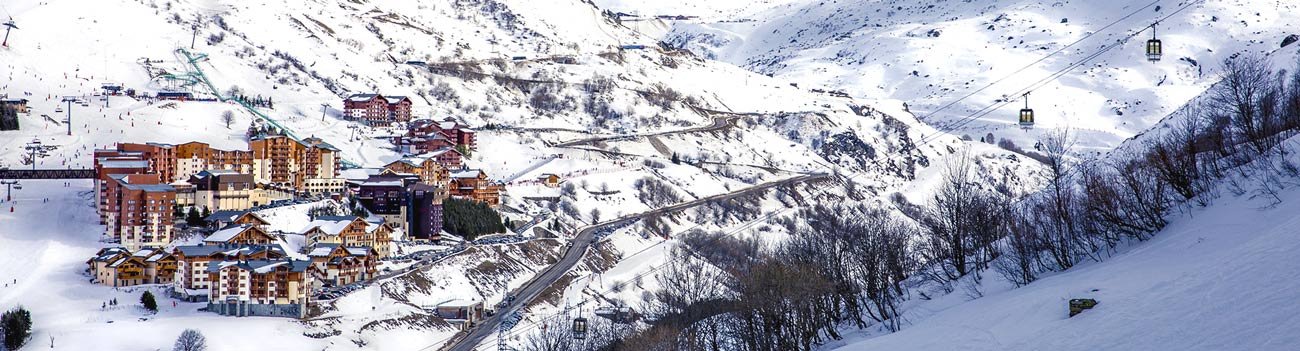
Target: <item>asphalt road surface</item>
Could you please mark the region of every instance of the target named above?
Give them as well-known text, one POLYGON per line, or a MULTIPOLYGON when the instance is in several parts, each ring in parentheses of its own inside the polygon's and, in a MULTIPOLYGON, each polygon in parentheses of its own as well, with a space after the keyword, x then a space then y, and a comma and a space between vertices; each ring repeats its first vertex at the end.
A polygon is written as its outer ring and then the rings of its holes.
POLYGON ((519 310, 538 295, 557 281, 575 265, 595 241, 595 233, 605 228, 622 224, 649 216, 673 212, 707 203, 711 201, 728 199, 779 186, 795 184, 828 177, 826 173, 813 173, 765 183, 733 192, 706 197, 640 213, 628 215, 581 229, 575 237, 561 259, 511 294, 515 300, 499 310, 492 316, 471 329, 466 336, 456 341, 448 350, 455 351, 472 351, 488 336, 495 332, 505 316, 509 316, 519 310))

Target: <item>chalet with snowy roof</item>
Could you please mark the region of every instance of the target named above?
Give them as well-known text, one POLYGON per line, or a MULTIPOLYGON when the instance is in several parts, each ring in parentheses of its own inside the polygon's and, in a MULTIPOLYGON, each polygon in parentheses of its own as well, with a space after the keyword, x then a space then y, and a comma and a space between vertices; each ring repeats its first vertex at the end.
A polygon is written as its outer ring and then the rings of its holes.
POLYGON ((477 201, 484 202, 491 206, 496 206, 500 204, 500 194, 503 187, 500 183, 490 181, 487 177, 486 173, 481 170, 475 169, 466 169, 451 173, 451 181, 449 187, 450 196, 477 201))
POLYGON ((547 187, 553 187, 551 188, 559 187, 561 178, 557 175, 552 173, 543 173, 538 178, 538 182, 547 187))
POLYGON ((413 153, 425 153, 447 147, 457 148, 462 146, 466 149, 472 150, 477 148, 475 131, 449 117, 439 121, 424 119, 412 122, 406 134, 394 143, 400 147, 405 147, 413 153))
POLYGON ((445 148, 454 148, 458 145, 445 135, 439 132, 418 132, 413 130, 405 134, 393 138, 392 143, 397 147, 398 151, 404 154, 423 154, 433 150, 445 148))
POLYGON ((177 298, 195 302, 207 301, 209 295, 210 277, 207 273, 209 266, 215 262, 231 261, 264 260, 276 260, 288 257, 286 251, 278 245, 214 245, 201 244, 178 246, 171 251, 177 266, 173 280, 173 289, 177 298))
POLYGON ((380 259, 388 257, 393 229, 387 223, 371 223, 360 217, 342 216, 321 216, 312 221, 308 226, 301 231, 306 239, 307 246, 315 246, 321 244, 338 244, 346 246, 365 246, 373 248, 380 259))
POLYGON ((178 267, 176 259, 171 253, 164 249, 159 247, 152 247, 140 250, 136 252, 136 256, 144 257, 146 280, 153 284, 170 284, 173 280, 178 267))
POLYGON ((448 148, 443 150, 448 152, 405 157, 384 166, 381 173, 386 172, 394 174, 412 174, 418 176, 420 181, 427 184, 444 185, 449 181, 449 169, 460 169, 460 154, 453 149, 448 148))
POLYGON ((22 113, 27 113, 30 111, 28 105, 28 100, 19 98, 0 98, 0 106, 14 108, 17 112, 22 113))
POLYGON ((233 225, 251 225, 259 227, 264 230, 268 227, 270 223, 254 212, 244 211, 235 211, 228 210, 222 211, 212 212, 209 216, 204 219, 212 229, 224 228, 233 225))
POLYGON ((244 210, 261 204, 254 200, 263 196, 255 196, 254 193, 258 191, 255 187, 253 176, 249 174, 243 174, 230 170, 204 170, 190 177, 188 181, 190 192, 186 192, 193 195, 190 205, 208 209, 212 211, 231 210, 244 210))
POLYGON ((308 255, 317 274, 315 281, 321 286, 330 287, 341 286, 375 278, 378 257, 375 250, 366 246, 345 246, 338 244, 317 244, 309 250, 308 255))
POLYGON ((385 125, 394 122, 405 122, 411 120, 411 112, 412 100, 404 96, 385 96, 378 94, 354 94, 344 99, 343 105, 344 117, 348 120, 358 121, 370 126, 385 125))
POLYGON ((470 149, 477 149, 476 138, 476 131, 472 130, 466 125, 461 124, 453 119, 449 117, 437 124, 438 131, 452 141, 457 145, 464 145, 470 149))
POLYGON ((310 260, 276 259, 274 260, 245 260, 212 262, 206 272, 209 282, 207 311, 229 316, 260 316, 304 318, 313 282, 313 271, 310 260))
POLYGON ((270 234, 260 226, 249 224, 236 224, 214 232, 203 240, 206 245, 268 245, 277 241, 276 237, 270 234))
POLYGON ((119 247, 102 249, 94 256, 86 262, 88 266, 87 271, 92 276, 95 283, 115 287, 121 287, 145 284, 167 284, 172 282, 177 268, 175 258, 163 249, 157 248, 144 248, 133 253, 125 248, 119 247))

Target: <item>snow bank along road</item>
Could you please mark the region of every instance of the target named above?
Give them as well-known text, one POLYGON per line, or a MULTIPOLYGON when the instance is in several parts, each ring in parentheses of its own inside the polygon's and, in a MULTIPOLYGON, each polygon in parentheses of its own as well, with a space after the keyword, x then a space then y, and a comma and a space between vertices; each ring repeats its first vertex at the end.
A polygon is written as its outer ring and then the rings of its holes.
POLYGON ((485 338, 496 330, 503 317, 512 315, 557 281, 575 265, 595 241, 595 234, 602 229, 641 219, 641 218, 678 211, 711 202, 738 197, 779 186, 790 185, 827 178, 827 173, 810 173, 786 179, 764 183, 751 187, 732 192, 702 198, 640 213, 628 215, 581 229, 574 238, 562 258, 514 292, 515 300, 475 327, 463 338, 457 341, 449 350, 454 351, 472 351, 485 338))

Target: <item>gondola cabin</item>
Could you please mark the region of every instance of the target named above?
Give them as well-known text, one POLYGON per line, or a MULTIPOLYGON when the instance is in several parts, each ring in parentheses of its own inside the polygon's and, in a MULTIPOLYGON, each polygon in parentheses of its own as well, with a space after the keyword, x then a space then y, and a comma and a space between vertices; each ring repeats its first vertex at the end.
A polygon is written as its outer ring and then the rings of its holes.
POLYGON ((1020 110, 1019 115, 1019 124, 1021 128, 1028 129, 1033 127, 1034 123, 1034 111, 1029 108, 1025 108, 1020 110))
POLYGON ((1147 41, 1146 49, 1146 53, 1147 57, 1150 62, 1157 62, 1161 60, 1162 54, 1162 42, 1157 39, 1152 39, 1147 41))
POLYGON ((583 317, 579 317, 574 320, 572 327, 573 334, 575 339, 580 340, 585 339, 587 332, 587 319, 583 317))

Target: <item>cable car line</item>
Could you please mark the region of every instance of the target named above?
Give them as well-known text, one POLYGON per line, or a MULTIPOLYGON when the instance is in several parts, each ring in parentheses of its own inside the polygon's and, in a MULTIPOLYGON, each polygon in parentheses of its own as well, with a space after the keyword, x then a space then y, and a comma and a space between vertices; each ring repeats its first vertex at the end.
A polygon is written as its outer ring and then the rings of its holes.
MULTIPOLYGON (((1026 100, 1026 110, 1029 110, 1027 99, 1030 92, 1047 84, 1074 69, 1125 43, 1143 31, 1137 31, 1066 67, 1016 92, 1026 100)), ((567 313, 557 313, 537 319, 526 325, 516 325, 505 337, 515 337, 562 316, 567 317, 567 313)), ((773 212, 742 225, 726 233, 715 237, 715 241, 751 228, 759 223, 798 208, 790 207, 773 212)), ((1016 100, 1004 99, 996 103, 978 111, 973 115, 958 121, 957 127, 963 126, 973 120, 988 114, 1016 100)), ((660 265, 634 275, 634 279, 648 276, 679 260, 683 260, 698 254, 687 249, 687 254, 669 260, 660 265)), ((575 339, 583 339, 577 337, 580 327, 584 337, 587 330, 587 319, 583 317, 574 318, 571 328, 575 335, 575 339)), ((597 296, 603 296, 616 288, 610 287, 603 292, 599 292, 592 297, 581 299, 578 303, 579 308, 588 303, 595 302, 597 296)), ((968 98, 1006 78, 1004 77, 987 86, 944 106, 940 110, 945 109, 964 99, 968 98)), ((943 133, 936 127, 936 132, 922 138, 917 147, 923 146, 938 138, 929 138, 943 133)), ((1193 5, 1205 0, 1194 0, 1156 22, 1165 20, 1193 5)), ((1093 33, 1036 61, 1038 63, 1097 33, 1093 33)), ((1158 0, 1102 28, 1099 32, 1125 19, 1158 2, 1158 0)), ((481 344, 475 346, 473 350, 492 350, 493 344, 481 344)), ((856 173, 845 181, 851 181, 864 173, 856 173)), ((822 195, 830 188, 818 188, 822 195)), ((1028 65, 1016 72, 1027 69, 1028 65)), ((697 223, 693 228, 702 225, 697 223)))
MULTIPOLYGON (((1042 79, 1033 83, 1028 86, 1009 95, 1012 96, 1025 94, 1042 87, 1080 66, 1087 63, 1105 53, 1126 43, 1133 38, 1145 31, 1145 29, 1136 31, 1088 56, 1042 79)), ((950 131, 955 130, 964 126, 975 120, 1007 105, 1015 100, 1005 99, 981 109, 969 116, 945 126, 950 131)), ((1206 0, 1195 0, 1184 5, 1173 12, 1157 19, 1156 23, 1163 22, 1192 6, 1203 2, 1206 0)), ((935 132, 923 136, 917 147, 923 146, 937 139, 945 131, 937 127, 935 132)))
POLYGON ((1158 3, 1163 0, 1156 0, 1152 2, 1086 35, 1010 73, 982 87, 944 105, 937 109, 929 112, 925 116, 917 118, 924 121, 930 117, 955 105, 959 102, 963 101, 1000 83, 1005 80, 1030 68, 1096 35, 1128 19, 1142 11, 1158 3))

